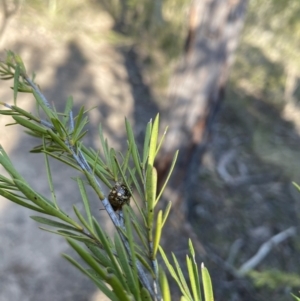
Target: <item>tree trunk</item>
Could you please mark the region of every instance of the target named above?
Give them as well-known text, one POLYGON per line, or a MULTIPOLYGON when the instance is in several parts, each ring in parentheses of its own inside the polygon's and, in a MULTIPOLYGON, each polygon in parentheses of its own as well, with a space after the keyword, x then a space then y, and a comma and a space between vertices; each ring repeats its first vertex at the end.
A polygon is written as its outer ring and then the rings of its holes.
POLYGON ((202 155, 209 136, 211 125, 223 99, 230 66, 232 65, 233 55, 237 45, 239 36, 243 23, 248 0, 193 0, 189 18, 189 28, 182 59, 171 81, 169 94, 171 107, 167 120, 169 128, 162 154, 157 163, 157 167, 160 177, 163 178, 168 170, 175 150, 179 149, 179 158, 170 184, 172 189, 176 191, 177 196, 186 186, 182 187, 183 183, 187 184, 187 176, 192 174, 195 179, 194 168, 198 170, 202 155))

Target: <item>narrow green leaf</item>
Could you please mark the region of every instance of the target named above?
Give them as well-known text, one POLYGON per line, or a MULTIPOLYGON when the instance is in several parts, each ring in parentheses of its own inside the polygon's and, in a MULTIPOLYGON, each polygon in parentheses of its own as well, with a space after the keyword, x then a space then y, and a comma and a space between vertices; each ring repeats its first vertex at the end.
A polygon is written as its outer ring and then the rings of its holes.
POLYGON ((116 154, 114 149, 112 148, 111 148, 109 153, 110 161, 109 159, 110 163, 110 168, 113 174, 114 180, 116 183, 118 180, 118 167, 116 163, 116 154))
POLYGON ((84 206, 88 220, 89 225, 93 231, 94 233, 94 228, 92 216, 90 208, 90 204, 88 199, 85 187, 83 181, 79 178, 77 178, 77 183, 80 191, 84 206))
POLYGON ((201 301, 201 295, 198 294, 197 283, 196 284, 197 278, 195 276, 193 266, 192 260, 190 259, 188 255, 186 255, 186 259, 189 276, 191 286, 193 295, 193 300, 197 300, 201 301))
POLYGON ((152 301, 152 298, 149 292, 146 288, 142 287, 141 290, 141 300, 144 301, 152 301))
POLYGON ((14 105, 16 105, 17 96, 19 84, 20 68, 21 67, 17 64, 15 69, 14 78, 14 105))
POLYGON ((82 106, 79 111, 78 115, 75 118, 76 122, 75 123, 74 130, 73 134, 77 135, 77 133, 79 126, 82 121, 83 116, 84 112, 84 106, 82 106))
POLYGON ((78 232, 83 232, 75 228, 70 226, 66 224, 59 222, 46 218, 39 216, 30 216, 33 220, 39 223, 63 229, 78 232))
POLYGON ((18 179, 22 181, 25 181, 17 171, 14 167, 10 159, 5 151, 1 145, 0 146, 0 165, 4 166, 3 167, 9 174, 13 179, 18 179))
POLYGON ((57 230, 57 233, 60 234, 61 234, 67 238, 69 238, 85 243, 92 243, 97 244, 97 242, 91 238, 81 235, 77 235, 67 230, 57 230))
POLYGON ((300 298, 299 298, 293 294, 291 293, 292 296, 298 301, 300 301, 300 298))
POLYGON ((73 205, 73 209, 76 215, 84 227, 88 228, 87 229, 90 233, 92 235, 95 237, 97 237, 92 226, 86 221, 80 212, 76 207, 77 206, 73 205))
POLYGON ((62 148, 62 150, 67 151, 65 152, 70 153, 70 151, 66 144, 62 141, 60 137, 51 130, 50 129, 46 129, 48 135, 49 134, 53 141, 54 142, 62 148))
POLYGON ((66 126, 69 120, 69 115, 73 107, 73 97, 71 96, 69 96, 66 102, 64 113, 62 120, 63 125, 66 126))
MULTIPOLYGON (((47 154, 44 154, 45 160, 46 169, 47 175, 48 183, 51 193, 52 198, 52 202, 54 203, 56 208, 59 209, 57 202, 55 191, 52 178, 51 171, 47 154)), ((45 139, 43 139, 43 142, 45 148, 45 139)))
MULTIPOLYGON (((162 267, 159 267, 159 278, 160 286, 162 294, 163 300, 166 301, 171 301, 171 298, 170 289, 167 277, 162 267)), ((197 301, 199 300, 194 300, 197 301)))
POLYGON ((159 250, 164 262, 166 265, 171 275, 174 279, 179 287, 182 293, 185 294, 184 289, 179 278, 178 277, 175 271, 175 270, 169 261, 163 249, 159 246, 159 250))
POLYGON ((170 211, 172 204, 172 203, 173 202, 169 201, 167 206, 164 212, 162 219, 162 227, 163 227, 166 221, 170 211))
POLYGON ((209 273, 207 269, 202 262, 201 267, 201 272, 202 276, 203 286, 205 301, 212 301, 214 300, 213 293, 212 285, 211 280, 209 273))
POLYGON ((148 165, 149 165, 153 166, 155 158, 156 152, 157 141, 158 135, 159 119, 159 115, 158 113, 154 121, 152 128, 150 141, 149 150, 148 165))
POLYGON ((80 123, 77 128, 75 132, 75 129, 72 136, 73 144, 74 144, 82 138, 87 132, 88 131, 82 132, 84 128, 88 123, 88 117, 86 116, 80 123))
POLYGON ((134 277, 136 282, 138 282, 138 277, 136 265, 135 263, 137 262, 136 257, 134 242, 133 233, 131 225, 129 213, 129 210, 126 205, 125 207, 124 205, 123 210, 124 218, 125 222, 125 226, 126 230, 127 238, 129 245, 130 249, 130 253, 129 255, 133 264, 132 269, 134 277))
POLYGON ((137 190, 139 195, 142 199, 144 198, 144 194, 143 193, 140 185, 137 178, 136 179, 135 173, 135 169, 133 169, 129 168, 128 170, 130 174, 130 176, 134 184, 134 186, 137 190))
POLYGON ((122 243, 118 234, 116 232, 115 237, 115 243, 116 251, 118 256, 118 260, 121 266, 126 278, 126 282, 128 285, 128 290, 134 295, 136 300, 140 300, 140 285, 138 280, 137 283, 132 272, 132 266, 130 266, 129 261, 130 261, 125 249, 122 243))
POLYGON ((156 255, 160 241, 162 230, 162 211, 161 209, 158 213, 157 217, 156 228, 154 240, 153 247, 153 256, 152 260, 154 260, 156 257, 156 255))
POLYGON ((191 293, 184 276, 178 261, 175 255, 172 252, 172 256, 176 267, 177 273, 179 277, 180 281, 181 282, 185 293, 184 294, 184 295, 187 299, 192 300, 192 298, 191 293))
POLYGON ((151 210, 153 210, 155 206, 155 202, 157 190, 157 172, 155 168, 150 165, 148 165, 146 177, 146 193, 147 199, 148 211, 151 210))
POLYGON ((143 229, 136 218, 136 215, 134 220, 132 220, 132 223, 136 232, 138 235, 144 247, 144 249, 148 251, 148 245, 147 241, 146 236, 143 232, 142 234, 143 229))
POLYGON ((66 259, 73 265, 77 268, 83 273, 89 277, 90 279, 94 281, 94 282, 101 291, 107 296, 109 300, 114 301, 120 301, 120 299, 116 296, 114 292, 113 292, 104 284, 102 280, 97 277, 94 276, 85 269, 78 263, 72 258, 68 255, 66 254, 62 254, 62 256, 66 259))
POLYGON ((11 106, 12 110, 26 117, 39 123, 42 122, 37 117, 30 113, 17 106, 11 106))
POLYGON ((149 165, 148 165, 146 177, 146 190, 147 210, 147 218, 148 238, 149 242, 152 243, 153 241, 153 229, 154 209, 154 203, 156 196, 157 175, 156 170, 155 168, 149 165))
POLYGON ((114 293, 117 295, 120 300, 128 301, 132 301, 132 296, 129 295, 125 290, 120 281, 115 274, 109 274, 106 280, 113 288, 114 293))
MULTIPOLYGON (((110 259, 105 252, 105 251, 100 249, 98 244, 97 246, 96 246, 92 244, 86 244, 88 248, 92 253, 96 259, 101 265, 107 268, 113 269, 112 264, 110 259)), ((102 247, 103 249, 103 246, 102 247)))
POLYGON ((175 164, 177 160, 178 154, 179 151, 176 151, 174 156, 173 159, 170 169, 164 184, 163 185, 159 194, 156 199, 155 204, 156 205, 160 198, 169 180, 174 168, 175 164))
POLYGON ((132 154, 133 161, 138 174, 139 175, 141 180, 143 181, 143 177, 141 167, 141 161, 139 157, 138 149, 135 141, 133 131, 131 126, 127 119, 125 119, 125 123, 127 135, 129 143, 129 144, 132 154))
POLYGON ((18 67, 19 65, 20 71, 21 76, 25 76, 26 74, 26 69, 22 59, 18 54, 14 54, 14 59, 17 65, 18 67))
POLYGON ((298 190, 299 191, 300 191, 300 187, 296 182, 292 182, 292 183, 298 190))
POLYGON ((89 183, 92 187, 101 201, 102 201, 106 198, 105 197, 101 189, 101 187, 99 187, 98 183, 95 177, 86 170, 83 170, 84 174, 86 177, 89 183))
POLYGON ((192 261, 193 273, 195 278, 195 282, 197 293, 198 297, 199 295, 199 300, 201 301, 202 299, 200 285, 200 280, 199 276, 198 267, 195 258, 195 254, 194 247, 193 247, 191 239, 190 238, 188 243, 189 245, 189 250, 192 257, 192 261))
POLYGON ((27 203, 9 192, 3 189, 0 189, 0 195, 9 200, 15 203, 24 207, 41 213, 48 214, 48 213, 44 211, 44 210, 40 208, 27 203))
POLYGON ((151 275, 153 279, 156 277, 153 271, 153 270, 150 265, 147 261, 147 260, 145 255, 142 255, 138 253, 136 253, 136 256, 140 262, 147 270, 151 275))
POLYGON ((77 170, 81 171, 81 168, 77 165, 73 163, 67 158, 63 157, 59 155, 56 155, 52 153, 47 151, 44 151, 42 152, 64 163, 77 170))
POLYGON ((108 166, 110 166, 110 161, 109 163, 110 158, 109 155, 109 151, 107 143, 107 141, 105 138, 104 140, 103 131, 101 124, 99 126, 99 135, 102 148, 105 160, 108 166))
MULTIPOLYGON (((123 174, 125 174, 127 170, 129 162, 131 151, 130 146, 129 144, 127 151, 125 155, 125 158, 123 158, 122 169, 123 174)), ((122 153, 119 154, 122 156, 122 153)))
POLYGON ((72 225, 82 231, 82 227, 74 221, 61 211, 58 211, 50 201, 36 193, 33 189, 23 182, 18 180, 14 180, 14 181, 16 185, 23 194, 30 200, 49 214, 55 216, 60 219, 72 225))
POLYGON ((34 91, 36 90, 34 88, 32 92, 38 104, 42 109, 47 116, 50 121, 52 117, 53 118, 57 118, 57 117, 54 111, 47 107, 46 102, 45 104, 45 99, 41 98, 44 96, 38 91, 34 91))
POLYGON ((95 229, 102 244, 104 249, 107 253, 110 259, 112 264, 111 267, 113 268, 114 272, 118 277, 123 284, 124 287, 126 287, 125 278, 124 280, 123 274, 114 255, 112 251, 112 248, 108 240, 108 239, 99 225, 93 217, 95 229))
POLYGON ((72 239, 68 239, 67 237, 67 241, 70 245, 78 254, 94 271, 98 274, 100 278, 106 280, 108 276, 107 272, 102 268, 101 267, 91 255, 87 252, 79 245, 72 239))
POLYGON ((18 116, 21 115, 17 112, 14 112, 10 110, 0 110, 0 114, 2 115, 13 116, 18 116))
POLYGON ((148 158, 149 150, 150 137, 151 135, 152 121, 148 122, 146 129, 144 142, 143 153, 143 159, 142 164, 144 170, 146 167, 146 163, 148 158))
POLYGON ((160 141, 156 151, 155 157, 156 157, 158 153, 165 138, 168 128, 167 126, 160 141))
POLYGON ((51 121, 56 131, 61 139, 65 140, 67 135, 67 133, 66 133, 63 125, 59 119, 55 118, 51 118, 51 121))
POLYGON ((93 242, 92 239, 89 238, 84 236, 78 235, 75 234, 66 230, 58 230, 56 231, 42 227, 39 227, 39 229, 40 229, 47 232, 54 234, 59 235, 65 238, 70 238, 78 241, 84 243, 89 243, 91 244, 93 242))
POLYGON ((81 141, 81 140, 88 132, 88 130, 87 130, 83 132, 79 135, 80 136, 75 137, 73 143, 74 145, 80 141, 81 141))
POLYGON ((22 125, 22 126, 27 128, 31 130, 40 134, 47 134, 47 129, 28 120, 22 117, 18 116, 12 116, 12 117, 17 123, 18 124, 22 125))

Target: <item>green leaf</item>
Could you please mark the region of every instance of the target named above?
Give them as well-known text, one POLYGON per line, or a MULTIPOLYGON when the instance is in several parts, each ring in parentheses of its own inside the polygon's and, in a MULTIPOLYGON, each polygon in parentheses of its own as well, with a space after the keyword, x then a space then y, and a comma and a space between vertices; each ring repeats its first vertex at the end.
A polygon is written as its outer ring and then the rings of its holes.
POLYGON ((298 190, 299 191, 300 191, 300 187, 296 182, 292 182, 292 183, 298 190))
POLYGON ((174 155, 170 169, 166 179, 163 185, 159 194, 156 199, 155 204, 156 205, 160 198, 167 184, 174 169, 176 161, 177 161, 178 153, 179 151, 177 150, 174 155))
POLYGON ((127 119, 125 119, 125 123, 127 135, 129 143, 129 147, 130 147, 134 164, 138 174, 141 180, 143 181, 143 177, 141 167, 141 161, 139 155, 138 149, 136 144, 132 128, 130 124, 127 119))
MULTIPOLYGON (((131 151, 130 146, 129 146, 126 153, 125 158, 123 158, 122 169, 123 174, 125 174, 127 170, 129 162, 131 151)), ((119 154, 122 156, 122 153, 119 154)))
POLYGON ((15 203, 24 207, 41 213, 48 214, 48 213, 44 211, 44 210, 32 205, 25 202, 18 197, 17 197, 9 192, 3 189, 0 189, 0 195, 1 195, 5 198, 15 203))
POLYGON ((192 257, 192 262, 191 260, 193 270, 193 274, 195 279, 196 291, 198 292, 194 293, 194 292, 193 286, 192 288, 193 290, 193 294, 199 296, 199 300, 201 301, 202 299, 201 295, 200 282, 198 268, 195 258, 195 254, 194 247, 193 247, 191 239, 190 238, 188 243, 189 245, 189 250, 192 257))
POLYGON ((158 153, 165 138, 168 128, 167 126, 160 141, 156 151, 155 157, 156 157, 158 153))
MULTIPOLYGON (((159 280, 162 293, 163 300, 166 301, 171 301, 171 298, 170 289, 167 277, 164 271, 160 266, 159 269, 159 280)), ((199 300, 194 300, 197 301, 199 300)))
POLYGON ((71 111, 73 107, 73 97, 71 96, 69 96, 66 102, 65 110, 64 111, 64 115, 62 119, 62 122, 64 126, 66 126, 70 116, 69 116, 71 111))
MULTIPOLYGON (((51 171, 47 154, 45 154, 45 161, 47 176, 48 182, 52 197, 52 201, 57 209, 59 208, 58 206, 55 192, 52 178, 51 171)), ((43 139, 43 142, 45 148, 45 139, 43 139)))
POLYGON ((38 118, 32 114, 28 112, 17 106, 11 106, 11 109, 16 112, 19 113, 19 114, 24 116, 39 123, 41 122, 39 118, 38 118))
POLYGON ((116 183, 118 180, 118 167, 116 161, 116 154, 114 149, 112 148, 111 147, 109 154, 110 158, 109 162, 110 160, 110 168, 112 172, 114 180, 116 183))
POLYGON ((155 236, 153 246, 153 256, 152 260, 156 258, 156 255, 160 241, 162 230, 162 211, 161 209, 158 213, 157 217, 156 228, 155 236))
MULTIPOLYGON (((93 254, 97 261, 103 266, 107 268, 111 268, 112 270, 112 264, 110 259, 105 252, 105 251, 100 249, 98 244, 97 246, 88 243, 86 244, 88 248, 93 254)), ((103 246, 102 247, 103 249, 103 246)))
POLYGON ((76 215, 84 227, 86 227, 88 231, 89 231, 92 236, 97 237, 92 226, 86 221, 80 212, 76 207, 77 206, 73 205, 73 209, 76 215))
POLYGON ((14 105, 16 105, 17 96, 19 84, 20 68, 21 67, 17 64, 15 69, 14 78, 14 105))
POLYGON ((12 117, 16 122, 24 127, 25 127, 33 131, 34 132, 39 133, 40 135, 44 134, 43 135, 47 134, 47 129, 28 120, 22 117, 18 116, 12 116, 12 117))
POLYGON ((132 263, 130 266, 129 261, 129 259, 125 249, 122 243, 118 234, 116 232, 115 237, 115 243, 116 251, 118 256, 118 260, 126 277, 126 281, 128 285, 128 288, 133 295, 134 295, 136 300, 140 300, 140 286, 139 282, 134 276, 132 272, 132 263))
POLYGON ((111 266, 115 273, 123 284, 123 287, 126 287, 125 278, 124 280, 123 274, 114 255, 112 251, 112 247, 109 242, 108 239, 103 231, 99 225, 93 217, 95 229, 102 244, 104 249, 107 253, 107 254, 111 261, 111 266))
POLYGON ((45 198, 41 196, 30 187, 26 184, 23 182, 18 180, 14 180, 14 181, 16 185, 23 194, 30 200, 49 214, 55 216, 60 219, 72 225, 78 229, 82 231, 82 227, 62 212, 57 210, 51 202, 45 198))
POLYGON ((159 115, 158 113, 154 121, 152 128, 150 141, 149 150, 148 165, 149 165, 153 166, 155 158, 156 152, 157 141, 158 135, 159 119, 159 115))
POLYGON ((89 225, 93 231, 94 233, 94 228, 92 214, 91 215, 90 204, 87 195, 85 187, 83 181, 79 178, 77 178, 77 183, 80 191, 84 206, 88 220, 89 225))
POLYGON ((65 230, 59 230, 55 231, 47 228, 41 227, 38 228, 40 229, 47 232, 58 235, 63 236, 65 238, 70 238, 76 240, 80 242, 86 243, 90 243, 91 244, 93 242, 92 239, 89 238, 81 235, 77 235, 72 232, 65 230))
POLYGON ((163 227, 166 221, 170 211, 172 204, 172 203, 173 202, 169 201, 167 206, 164 212, 162 219, 162 227, 163 227))
POLYGON ((134 243, 133 233, 131 224, 130 219, 128 206, 124 206, 123 209, 124 218, 127 237, 130 249, 130 254, 129 254, 131 261, 133 264, 132 269, 134 277, 136 282, 138 282, 138 276, 137 272, 136 263, 137 262, 135 250, 134 243))
POLYGON ((150 138, 151 134, 152 123, 151 121, 147 123, 147 125, 145 135, 144 141, 143 154, 143 159, 142 163, 143 169, 145 169, 147 160, 148 159, 149 149, 150 138))
POLYGON ((184 296, 189 300, 192 300, 192 298, 189 287, 188 286, 182 271, 178 261, 174 254, 172 252, 172 256, 176 267, 177 273, 178 275, 184 291, 181 292, 185 295, 184 296))
POLYGON ((107 278, 108 283, 113 287, 113 290, 120 300, 128 301, 132 301, 132 296, 131 296, 126 292, 122 286, 122 285, 116 275, 112 274, 109 274, 107 278))
POLYGON ((27 75, 26 74, 26 69, 24 64, 20 56, 16 54, 14 54, 14 59, 16 63, 19 67, 21 76, 27 75))
POLYGON ((149 292, 146 288, 142 287, 141 290, 141 300, 144 301, 152 301, 152 298, 149 292))
MULTIPOLYGON (((41 151, 44 153, 56 159, 57 160, 62 162, 79 171, 81 171, 81 168, 77 165, 73 163, 68 159, 70 158, 63 157, 60 155, 56 155, 50 152, 43 150, 45 151, 41 151)), ((34 148, 32 151, 33 152, 35 152, 34 148)))
POLYGON ((49 134, 53 141, 54 142, 61 147, 62 151, 67 151, 65 152, 70 153, 70 151, 66 144, 62 141, 60 137, 50 129, 48 129, 46 130, 47 134, 49 134))
POLYGON ((192 288, 193 298, 194 300, 198 300, 200 301, 202 300, 198 290, 198 282, 197 284, 198 277, 195 276, 192 260, 188 257, 190 256, 186 255, 187 266, 188 270, 191 287, 192 288))
POLYGON ((212 285, 211 280, 209 273, 207 269, 202 262, 201 267, 202 276, 203 286, 205 301, 212 301, 214 300, 213 293, 212 285))
POLYGON ((178 285, 182 293, 184 293, 184 290, 179 278, 178 277, 175 271, 175 270, 169 261, 163 249, 159 245, 159 250, 164 262, 166 265, 171 275, 174 279, 178 285))
POLYGON ((299 298, 293 294, 291 293, 292 296, 298 301, 300 301, 300 298, 299 298))
POLYGON ((47 225, 54 227, 60 228, 62 229, 69 230, 77 232, 82 232, 76 228, 70 226, 66 224, 49 219, 43 217, 37 216, 30 216, 33 220, 39 223, 47 225))
POLYGON ((55 115, 54 111, 47 107, 47 104, 44 102, 46 101, 44 97, 40 92, 39 90, 35 91, 37 90, 33 89, 33 94, 38 104, 42 109, 47 116, 50 121, 52 117, 53 118, 57 118, 56 113, 55 115))
POLYGON ((116 295, 116 294, 109 289, 103 282, 103 281, 96 277, 91 273, 85 269, 78 263, 72 258, 68 255, 66 254, 62 254, 62 256, 66 259, 73 265, 77 268, 83 273, 89 277, 90 279, 94 281, 94 282, 101 291, 112 301, 120 301, 120 300, 116 295))

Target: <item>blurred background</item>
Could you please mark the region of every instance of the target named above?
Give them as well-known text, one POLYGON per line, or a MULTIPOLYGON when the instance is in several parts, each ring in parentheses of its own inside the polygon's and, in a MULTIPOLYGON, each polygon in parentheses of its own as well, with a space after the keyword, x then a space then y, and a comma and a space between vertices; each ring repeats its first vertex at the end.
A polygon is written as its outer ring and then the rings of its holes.
MULTIPOLYGON (((124 122, 125 116, 132 122, 138 139, 142 139, 146 123, 159 112, 163 123, 170 126, 165 148, 156 165, 162 179, 170 163, 170 155, 180 148, 180 159, 164 199, 173 201, 173 208, 163 241, 168 253, 172 251, 184 262, 187 251, 187 238, 191 237, 196 245, 198 263, 204 261, 212 276, 216 300, 291 300, 290 292, 298 293, 300 286, 300 270, 299 261, 300 241, 297 234, 300 218, 299 193, 291 182, 300 183, 300 111, 299 103, 300 91, 300 2, 296 0, 210 0, 203 1, 171 0, 80 0, 16 1, 1 0, 0 56, 5 59, 5 50, 9 49, 21 55, 29 73, 35 72, 37 82, 48 99, 58 110, 63 108, 67 97, 73 95, 76 113, 82 104, 87 108, 97 107, 89 112, 90 122, 85 144, 99 148, 97 127, 100 122, 111 145, 121 151, 126 145, 124 122), (271 238, 280 233, 289 234, 253 267, 247 275, 239 276, 238 272, 271 238)), ((60 253, 65 252, 73 255, 63 239, 39 230, 37 224, 29 218, 30 212, 0 198, 0 300, 46 301, 51 300, 96 301, 105 299, 86 278, 61 258, 60 253)), ((11 119, 0 116, 0 142, 24 177, 43 194, 49 195, 43 158, 29 154, 29 150, 39 142, 28 137, 18 127, 4 127, 11 119)), ((52 162, 58 201, 69 211, 74 203, 79 206, 81 202, 74 183, 66 180, 75 173, 63 167, 57 162, 52 162)), ((109 224, 98 200, 91 196, 95 215, 109 231, 109 224)), ((11 82, 0 82, 0 101, 12 102, 11 82)), ((33 98, 27 95, 19 95, 18 105, 34 111, 33 98)), ((174 289, 174 300, 179 299, 179 293, 174 289)))

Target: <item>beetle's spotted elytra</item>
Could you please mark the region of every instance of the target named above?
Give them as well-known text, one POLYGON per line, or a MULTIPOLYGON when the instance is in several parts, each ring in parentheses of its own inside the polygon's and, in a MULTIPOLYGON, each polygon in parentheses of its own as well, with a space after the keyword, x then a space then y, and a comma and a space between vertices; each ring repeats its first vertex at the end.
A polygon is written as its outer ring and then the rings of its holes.
POLYGON ((113 187, 108 196, 108 199, 114 211, 117 211, 122 209, 123 205, 128 204, 129 204, 130 200, 131 194, 129 190, 126 185, 116 182, 115 186, 113 187))

